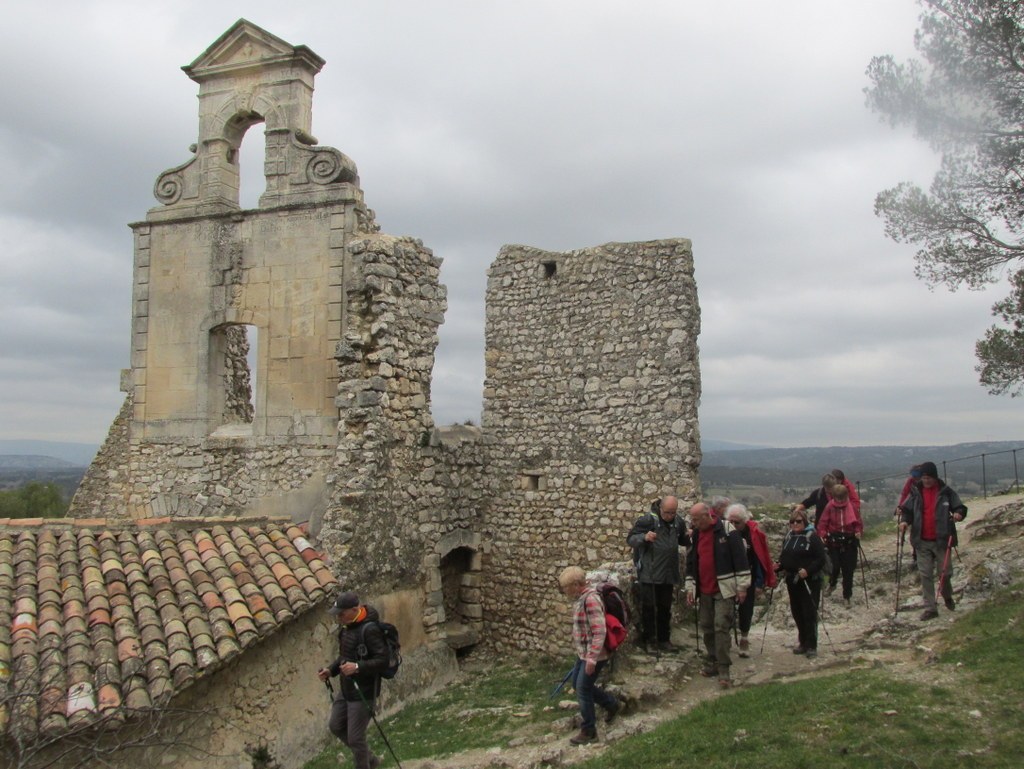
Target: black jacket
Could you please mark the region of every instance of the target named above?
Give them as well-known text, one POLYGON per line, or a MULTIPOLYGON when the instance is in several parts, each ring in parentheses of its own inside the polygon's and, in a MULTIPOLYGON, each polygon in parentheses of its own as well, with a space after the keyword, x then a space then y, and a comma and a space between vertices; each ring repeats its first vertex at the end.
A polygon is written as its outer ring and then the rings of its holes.
POLYGON ((388 666, 388 649, 379 622, 379 613, 372 607, 368 606, 365 620, 340 627, 338 632, 339 646, 339 655, 328 669, 331 676, 339 676, 342 662, 357 662, 360 670, 353 676, 343 676, 341 680, 341 692, 346 701, 359 701, 360 697, 353 682, 358 685, 364 698, 370 700, 379 693, 380 674, 388 666))
POLYGON ((718 585, 723 598, 732 598, 738 591, 747 589, 751 581, 749 566, 746 555, 746 547, 741 534, 733 529, 728 531, 721 520, 716 520, 713 527, 703 533, 694 527, 692 539, 693 544, 688 554, 686 566, 686 590, 696 595, 700 595, 699 578, 699 543, 705 537, 714 537, 713 554, 718 585))
POLYGON ((814 508, 814 523, 817 524, 822 514, 830 499, 824 487, 821 486, 811 492, 800 504, 807 510, 814 508))
POLYGON ((787 582, 794 585, 798 580, 797 575, 800 569, 805 569, 808 574, 808 579, 812 581, 820 580, 826 561, 826 554, 824 544, 820 537, 812 526, 807 526, 803 531, 796 533, 788 532, 783 542, 779 558, 779 565, 786 573, 787 582))
MULTIPOLYGON (((939 479, 935 510, 936 541, 945 545, 952 536, 952 546, 958 545, 957 531, 952 515, 959 512, 962 518, 966 518, 968 510, 954 490, 939 479)), ((919 480, 913 486, 900 508, 901 520, 911 525, 911 543, 921 542, 921 530, 924 504, 922 495, 923 485, 919 480)))
POLYGON ((627 536, 627 544, 633 548, 638 581, 645 584, 668 584, 677 585, 681 583, 679 546, 689 546, 690 540, 684 521, 678 513, 671 523, 665 521, 658 512, 651 510, 637 520, 627 536), (645 534, 653 530, 657 536, 654 542, 645 542, 645 534))

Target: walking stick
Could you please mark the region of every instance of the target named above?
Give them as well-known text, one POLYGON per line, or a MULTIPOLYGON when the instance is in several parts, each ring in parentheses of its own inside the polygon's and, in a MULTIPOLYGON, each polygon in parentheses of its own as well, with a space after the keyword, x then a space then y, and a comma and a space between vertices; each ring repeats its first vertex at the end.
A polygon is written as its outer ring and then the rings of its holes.
POLYGON ((774 588, 770 588, 768 603, 765 613, 765 627, 762 638, 762 643, 760 648, 759 655, 763 653, 766 637, 770 619, 771 611, 773 604, 774 588))
POLYGON ((864 556, 864 552, 859 539, 857 541, 858 552, 861 557, 860 564, 861 567, 862 581, 865 597, 865 603, 866 607, 869 607, 868 591, 867 590, 866 583, 865 564, 867 559, 864 556))
POLYGON ((947 580, 947 570, 950 564, 951 551, 953 547, 953 536, 951 533, 947 540, 947 545, 944 558, 938 587, 936 595, 936 600, 940 597, 947 580))
POLYGON ((390 743, 384 731, 376 717, 374 710, 370 707, 358 683, 353 678, 352 682, 359 697, 362 703, 369 713, 389 752, 394 759, 398 769, 401 769, 401 764, 390 743))
MULTIPOLYGON (((821 612, 815 607, 816 622, 821 625, 822 629, 825 633, 827 639, 834 655, 838 656, 838 653, 830 637, 821 612)), ((812 608, 814 605, 813 594, 807 580, 802 580, 806 590, 811 600, 812 608)))
MULTIPOLYGON (((693 607, 695 630, 695 650, 698 657, 701 657, 701 651, 700 644, 701 636, 699 622, 699 606, 698 601, 700 600, 699 595, 695 595, 693 607)), ((697 590, 696 585, 694 590, 697 590)))
POLYGON ((898 614, 900 606, 901 568, 904 550, 905 536, 905 531, 898 531, 897 557, 896 576, 896 586, 894 612, 894 619, 898 614))
POLYGON ((568 673, 564 677, 559 684, 555 686, 549 695, 549 700, 554 698, 563 688, 568 681, 574 676, 578 669, 579 663, 579 658, 575 663, 568 673))

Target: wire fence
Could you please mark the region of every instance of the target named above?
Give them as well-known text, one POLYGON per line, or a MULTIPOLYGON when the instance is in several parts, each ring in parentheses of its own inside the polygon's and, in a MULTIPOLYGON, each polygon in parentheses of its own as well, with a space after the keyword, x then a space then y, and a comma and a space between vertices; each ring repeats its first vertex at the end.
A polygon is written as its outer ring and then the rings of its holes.
MULTIPOLYGON (((1015 489, 1018 494, 1021 490, 1020 467, 1018 460, 1018 453, 1024 453, 1024 447, 940 460, 943 481, 956 487, 958 479, 973 484, 978 482, 978 472, 980 468, 980 490, 986 499, 991 491, 1005 493, 1015 489), (1012 455, 1005 461, 991 461, 1003 455, 1012 455), (1012 483, 1008 475, 1012 460, 1012 483), (950 481, 951 474, 957 477, 950 481), (973 467, 967 464, 959 463, 974 463, 973 467)), ((886 482, 908 478, 909 471, 855 481, 859 494, 862 488, 866 490, 878 490, 893 485, 886 482)))

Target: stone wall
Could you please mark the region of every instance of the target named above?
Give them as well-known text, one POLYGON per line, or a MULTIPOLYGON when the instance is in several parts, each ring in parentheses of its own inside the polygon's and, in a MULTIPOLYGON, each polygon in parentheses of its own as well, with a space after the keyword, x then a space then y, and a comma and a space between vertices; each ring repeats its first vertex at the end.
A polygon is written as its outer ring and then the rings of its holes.
POLYGON ((485 483, 492 500, 485 526, 484 590, 485 633, 498 649, 522 648, 555 652, 564 647, 566 605, 555 584, 558 572, 568 564, 587 568, 628 558, 625 536, 635 519, 658 497, 673 492, 685 502, 699 497, 698 465, 700 460, 697 410, 700 393, 698 354, 699 313, 690 241, 681 239, 604 246, 561 254, 519 246, 504 247, 488 273, 483 431, 487 437, 485 483))

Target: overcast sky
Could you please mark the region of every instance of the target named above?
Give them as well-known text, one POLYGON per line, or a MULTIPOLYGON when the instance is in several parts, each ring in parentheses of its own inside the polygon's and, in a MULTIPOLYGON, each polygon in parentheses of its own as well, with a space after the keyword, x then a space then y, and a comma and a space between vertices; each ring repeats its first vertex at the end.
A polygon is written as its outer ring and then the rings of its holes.
MULTIPOLYGON (((433 410, 437 423, 480 419, 485 271, 506 242, 564 251, 608 242, 683 237, 692 238, 701 308, 702 433, 705 438, 776 446, 922 444, 1024 439, 1024 400, 991 396, 976 382, 974 344, 992 322, 990 306, 1008 292, 1004 284, 982 292, 929 290, 913 276, 913 248, 888 242, 872 209, 875 193, 906 179, 928 185, 938 158, 906 130, 893 130, 864 106, 865 67, 876 53, 909 57, 920 8, 911 0, 737 0, 733 2, 561 0, 498 2, 191 2, 155 3, 72 1, 6 4, 0 39, 0 437, 100 443, 120 405, 119 370, 128 366, 132 247, 127 223, 144 219, 158 173, 186 161, 197 134, 196 84, 180 71, 241 16, 295 45, 305 44, 328 61, 316 81, 312 133, 356 160, 368 204, 386 233, 419 237, 441 257, 450 300, 434 374, 433 410)), ((256 126, 243 143, 244 206, 258 196, 263 133, 256 126)))

